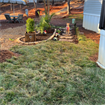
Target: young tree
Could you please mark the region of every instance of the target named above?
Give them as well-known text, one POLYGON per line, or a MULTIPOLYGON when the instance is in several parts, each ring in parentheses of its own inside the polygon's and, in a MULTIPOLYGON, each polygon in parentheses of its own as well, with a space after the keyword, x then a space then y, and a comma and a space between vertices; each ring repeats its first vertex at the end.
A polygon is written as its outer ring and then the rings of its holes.
POLYGON ((45 13, 46 11, 49 16, 50 6, 50 2, 51 1, 47 0, 47 8, 46 7, 46 1, 44 0, 43 0, 44 4, 45 13))
POLYGON ((67 14, 70 14, 70 1, 72 0, 67 0, 67 14))
POLYGON ((54 0, 52 0, 52 5, 54 5, 54 0))
POLYGON ((50 4, 49 0, 47 0, 47 10, 49 16, 50 4))
POLYGON ((36 11, 36 0, 33 0, 34 4, 34 7, 36 11))

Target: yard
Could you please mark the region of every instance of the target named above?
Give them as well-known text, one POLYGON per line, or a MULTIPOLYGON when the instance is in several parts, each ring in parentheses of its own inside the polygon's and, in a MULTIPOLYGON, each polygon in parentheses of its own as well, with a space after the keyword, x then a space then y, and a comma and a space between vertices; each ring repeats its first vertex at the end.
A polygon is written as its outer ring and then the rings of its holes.
MULTIPOLYGON (((1 46, 0 59, 0 105, 100 105, 105 104, 105 71, 97 66, 96 63, 98 56, 99 45, 99 41, 100 35, 94 32, 82 28, 83 14, 83 9, 82 11, 78 9, 78 11, 72 9, 71 15, 65 17, 66 13, 62 13, 53 17, 50 23, 55 26, 61 27, 66 27, 66 23, 71 23, 74 17, 79 28, 78 44, 71 43, 66 41, 52 41, 54 40, 42 41, 41 43, 34 45, 25 45, 19 44, 15 41, 18 37, 23 36, 26 30, 25 22, 20 24, 16 23, 8 23, 2 19, 4 19, 3 15, 1 15, 1 23, 2 25, 0 33, 0 38, 2 42, 0 48, 1 46)), ((34 9, 30 8, 29 17, 34 17, 33 13, 34 9)), ((36 23, 39 22, 39 19, 35 17, 34 19, 36 23)), ((26 20, 25 13, 24 15, 24 21, 26 20)), ((29 5, 30 7, 33 5, 29 5)), ((5 11, 6 13, 6 8, 5 11)))
POLYGON ((11 48, 11 51, 21 54, 21 56, 17 57, 13 56, 11 59, 7 59, 7 61, 3 63, 0 63, 0 101, 1 105, 7 104, 13 105, 11 104, 20 105, 66 105, 77 104, 82 105, 89 104, 87 105, 100 104, 104 104, 105 102, 104 98, 105 96, 105 82, 104 84, 105 76, 105 71, 101 69, 97 66, 95 62, 91 61, 91 56, 98 52, 98 45, 90 39, 88 39, 83 35, 79 35, 79 44, 75 44, 67 42, 51 41, 43 42, 34 46, 15 46, 11 48))

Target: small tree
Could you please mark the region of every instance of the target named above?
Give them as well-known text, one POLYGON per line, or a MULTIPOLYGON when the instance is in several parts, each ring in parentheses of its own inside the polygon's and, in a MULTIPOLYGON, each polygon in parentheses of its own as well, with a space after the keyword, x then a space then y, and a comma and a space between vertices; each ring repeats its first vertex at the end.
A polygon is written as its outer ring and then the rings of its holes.
POLYGON ((35 24, 34 19, 28 18, 26 21, 26 30, 27 32, 25 34, 25 42, 32 42, 36 41, 36 34, 34 30, 35 26, 34 28, 34 22, 35 24))
POLYGON ((35 27, 34 28, 34 23, 35 25, 34 19, 28 18, 26 21, 26 31, 29 32, 33 32, 35 27))
POLYGON ((49 15, 50 7, 50 2, 51 1, 47 0, 47 7, 46 6, 46 1, 44 0, 43 0, 44 4, 45 13, 49 15))
POLYGON ((70 1, 72 0, 67 0, 67 14, 70 14, 70 1))
POLYGON ((52 5, 54 5, 54 0, 52 0, 52 5))
POLYGON ((49 31, 47 30, 51 29, 51 24, 50 23, 51 19, 55 14, 54 13, 50 15, 49 16, 46 12, 45 15, 46 16, 42 16, 40 22, 38 23, 40 24, 35 27, 36 30, 41 32, 42 34, 44 31, 45 30, 49 31))

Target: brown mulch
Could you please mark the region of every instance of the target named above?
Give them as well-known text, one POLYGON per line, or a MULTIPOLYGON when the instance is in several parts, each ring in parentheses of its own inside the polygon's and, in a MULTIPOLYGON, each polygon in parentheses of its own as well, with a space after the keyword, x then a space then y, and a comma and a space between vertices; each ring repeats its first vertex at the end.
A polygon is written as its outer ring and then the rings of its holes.
POLYGON ((0 50, 0 63, 1 63, 5 61, 7 60, 5 59, 9 59, 13 56, 17 56, 15 57, 21 56, 19 54, 11 52, 12 51, 4 50, 0 50))
POLYGON ((1 21, 0 23, 3 25, 0 27, 1 31, 3 29, 13 28, 25 25, 25 21, 24 23, 8 23, 8 21, 1 21))

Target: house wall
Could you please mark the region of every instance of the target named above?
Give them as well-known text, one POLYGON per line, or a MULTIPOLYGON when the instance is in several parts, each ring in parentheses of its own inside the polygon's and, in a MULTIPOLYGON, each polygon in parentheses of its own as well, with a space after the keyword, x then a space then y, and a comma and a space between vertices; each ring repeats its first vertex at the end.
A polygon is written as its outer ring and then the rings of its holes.
POLYGON ((105 69, 105 55, 104 57, 105 53, 105 30, 100 30, 100 42, 99 46, 98 59, 97 63, 101 68, 105 69))
POLYGON ((98 33, 100 33, 99 25, 100 17, 101 12, 102 0, 85 0, 84 9, 84 11, 83 15, 84 13, 83 22, 83 27, 86 29, 94 31, 98 33))

